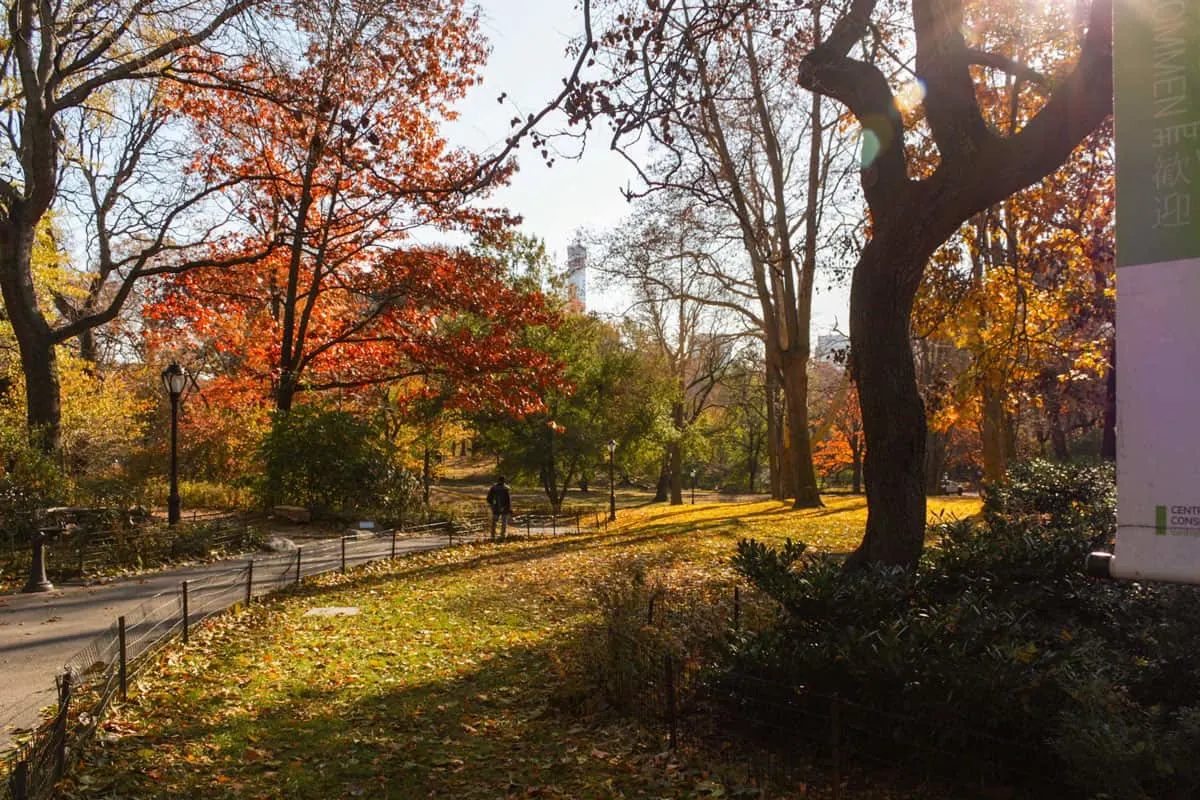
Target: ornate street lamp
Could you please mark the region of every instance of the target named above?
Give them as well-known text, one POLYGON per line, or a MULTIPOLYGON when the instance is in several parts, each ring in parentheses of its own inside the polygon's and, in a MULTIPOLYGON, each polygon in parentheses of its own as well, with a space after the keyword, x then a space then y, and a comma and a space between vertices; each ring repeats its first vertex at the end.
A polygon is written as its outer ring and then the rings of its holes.
POLYGON ((617 445, 616 441, 610 439, 607 445, 609 461, 610 495, 610 510, 609 521, 616 521, 615 492, 615 479, 614 462, 615 450, 617 445))
POLYGON ((178 406, 187 382, 187 376, 177 362, 173 362, 161 372, 162 383, 170 400, 171 410, 170 437, 169 488, 168 503, 168 525, 174 525, 179 522, 181 514, 181 502, 178 489, 177 452, 178 406))
POLYGON ((692 468, 690 472, 691 480, 691 504, 695 505, 695 498, 696 480, 697 472, 695 468, 692 468))

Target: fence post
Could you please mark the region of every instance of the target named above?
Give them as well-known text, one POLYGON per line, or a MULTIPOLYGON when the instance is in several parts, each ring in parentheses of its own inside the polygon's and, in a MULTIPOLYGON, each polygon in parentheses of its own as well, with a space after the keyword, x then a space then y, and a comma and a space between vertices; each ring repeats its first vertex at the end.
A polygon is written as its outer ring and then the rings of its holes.
POLYGON ((69 669, 62 674, 60 686, 60 698, 58 715, 55 721, 55 758, 54 776, 55 783, 65 775, 67 721, 71 696, 71 673, 69 669))
POLYGON ((526 514, 526 519, 527 537, 531 536, 531 530, 532 514, 526 514))
POLYGON ((302 578, 302 547, 297 547, 296 568, 297 575, 296 579, 296 583, 299 584, 302 578))
POLYGON ((126 616, 118 616, 119 671, 119 690, 122 701, 127 700, 127 643, 126 616))
POLYGON ((28 761, 23 760, 17 763, 9 779, 10 790, 12 794, 13 800, 28 800, 29 769, 29 765, 28 761))
POLYGON ((557 536, 557 518, 558 514, 552 510, 551 520, 552 522, 552 535, 557 536))
POLYGON ((841 770, 842 706, 840 695, 834 694, 831 699, 830 718, 831 754, 833 779, 832 794, 833 800, 840 800, 841 794, 841 770))
POLYGON ((675 750, 678 744, 677 737, 677 701, 673 660, 670 654, 664 654, 665 685, 666 697, 666 707, 670 749, 675 750))
POLYGON ((577 512, 575 516, 575 523, 576 535, 580 535, 580 512, 577 512))
POLYGON ((391 539, 391 546, 390 559, 396 559, 397 539, 397 531, 393 529, 391 539))
POLYGON ((736 631, 740 629, 740 587, 734 586, 733 629, 736 631))
POLYGON ((183 580, 181 586, 182 614, 182 641, 184 645, 188 644, 189 640, 189 581, 183 580))
POLYGON ((254 561, 252 558, 248 563, 246 588, 245 599, 245 603, 248 608, 251 604, 252 598, 253 574, 254 568, 254 561))
POLYGON ((346 568, 346 541, 347 537, 342 536, 340 541, 341 547, 341 564, 340 571, 345 574, 346 568))

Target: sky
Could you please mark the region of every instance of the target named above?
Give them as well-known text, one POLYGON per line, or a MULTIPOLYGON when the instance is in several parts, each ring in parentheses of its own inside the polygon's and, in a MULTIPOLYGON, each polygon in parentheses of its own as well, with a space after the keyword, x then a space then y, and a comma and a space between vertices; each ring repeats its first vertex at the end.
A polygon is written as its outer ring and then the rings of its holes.
MULTIPOLYGON (((511 117, 538 112, 562 87, 562 79, 570 72, 571 60, 566 52, 572 38, 582 33, 581 15, 574 0, 479 0, 482 30, 493 50, 483 71, 484 80, 458 107, 460 117, 447 132, 454 143, 474 148, 498 148, 508 134, 511 117), (503 104, 496 101, 502 92, 508 97, 503 104)), ((566 249, 581 228, 599 233, 618 224, 632 211, 620 191, 623 186, 639 186, 635 171, 621 156, 609 150, 607 136, 594 135, 579 158, 557 158, 551 169, 528 147, 518 151, 519 170, 509 186, 501 188, 488 200, 491 205, 505 206, 524 217, 523 232, 542 238, 556 264, 565 265, 566 249)), ((814 302, 814 330, 825 333, 836 324, 843 331, 848 329, 846 290, 820 292, 814 302)), ((628 303, 619 290, 597 291, 594 272, 588 275, 588 310, 618 315, 628 303)))

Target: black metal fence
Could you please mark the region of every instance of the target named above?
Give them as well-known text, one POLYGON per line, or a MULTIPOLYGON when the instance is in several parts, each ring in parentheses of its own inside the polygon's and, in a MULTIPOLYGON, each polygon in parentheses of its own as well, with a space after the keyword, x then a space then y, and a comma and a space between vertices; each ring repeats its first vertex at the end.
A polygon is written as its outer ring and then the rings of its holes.
MULTIPOLYGON (((263 541, 261 531, 247 524, 222 520, 214 522, 185 522, 172 527, 162 523, 144 524, 115 524, 76 526, 52 533, 45 546, 48 572, 53 581, 113 571, 144 568, 243 552, 259 548, 263 541)), ((0 564, 5 572, 16 575, 28 574, 30 560, 30 544, 28 535, 14 527, 0 532, 0 564)))
MULTIPOLYGON (((1047 744, 997 732, 965 702, 960 712, 947 714, 945 706, 901 714, 865 699, 818 691, 739 670, 712 657, 711 642, 694 651, 680 648, 681 638, 666 631, 659 635, 652 629, 670 624, 654 604, 664 605, 664 598, 652 596, 636 630, 609 624, 603 632, 610 658, 635 671, 617 691, 616 704, 658 730, 668 748, 691 747, 703 752, 737 753, 740 770, 758 788, 806 786, 805 794, 832 798, 875 797, 966 798, 983 797, 1026 798, 1069 798, 1083 795, 1067 786, 1047 744), (732 737, 738 740, 737 748, 728 748, 732 737)), ((719 607, 700 609, 692 605, 679 613, 695 615, 717 611, 730 635, 740 626, 741 601, 736 587, 719 607)))
MULTIPOLYGON (((490 517, 479 516, 430 523, 381 532, 363 531, 273 554, 255 555, 243 564, 199 580, 182 582, 177 590, 160 593, 114 621, 111 627, 73 656, 55 679, 56 692, 50 709, 44 696, 33 695, 25 705, 0 711, 0 728, 11 727, 13 720, 32 716, 31 712, 42 709, 42 723, 0 760, 0 800, 40 800, 52 796, 53 788, 93 738, 114 697, 125 697, 129 680, 161 648, 177 640, 187 644, 191 627, 208 617, 311 576, 410 553, 480 540, 490 534, 490 517)), ((510 520, 509 535, 562 535, 606 527, 608 517, 597 511, 558 515, 523 515, 510 520)))

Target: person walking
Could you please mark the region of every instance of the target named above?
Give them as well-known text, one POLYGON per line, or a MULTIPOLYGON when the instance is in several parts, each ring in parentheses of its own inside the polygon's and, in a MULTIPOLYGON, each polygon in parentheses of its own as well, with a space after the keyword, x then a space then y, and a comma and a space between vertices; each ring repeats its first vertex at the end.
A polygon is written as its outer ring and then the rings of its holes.
POLYGON ((486 499, 492 513, 490 534, 492 539, 496 538, 497 522, 500 527, 500 539, 504 538, 506 534, 508 517, 512 514, 511 497, 509 489, 505 482, 505 476, 499 476, 496 484, 490 487, 486 499))

